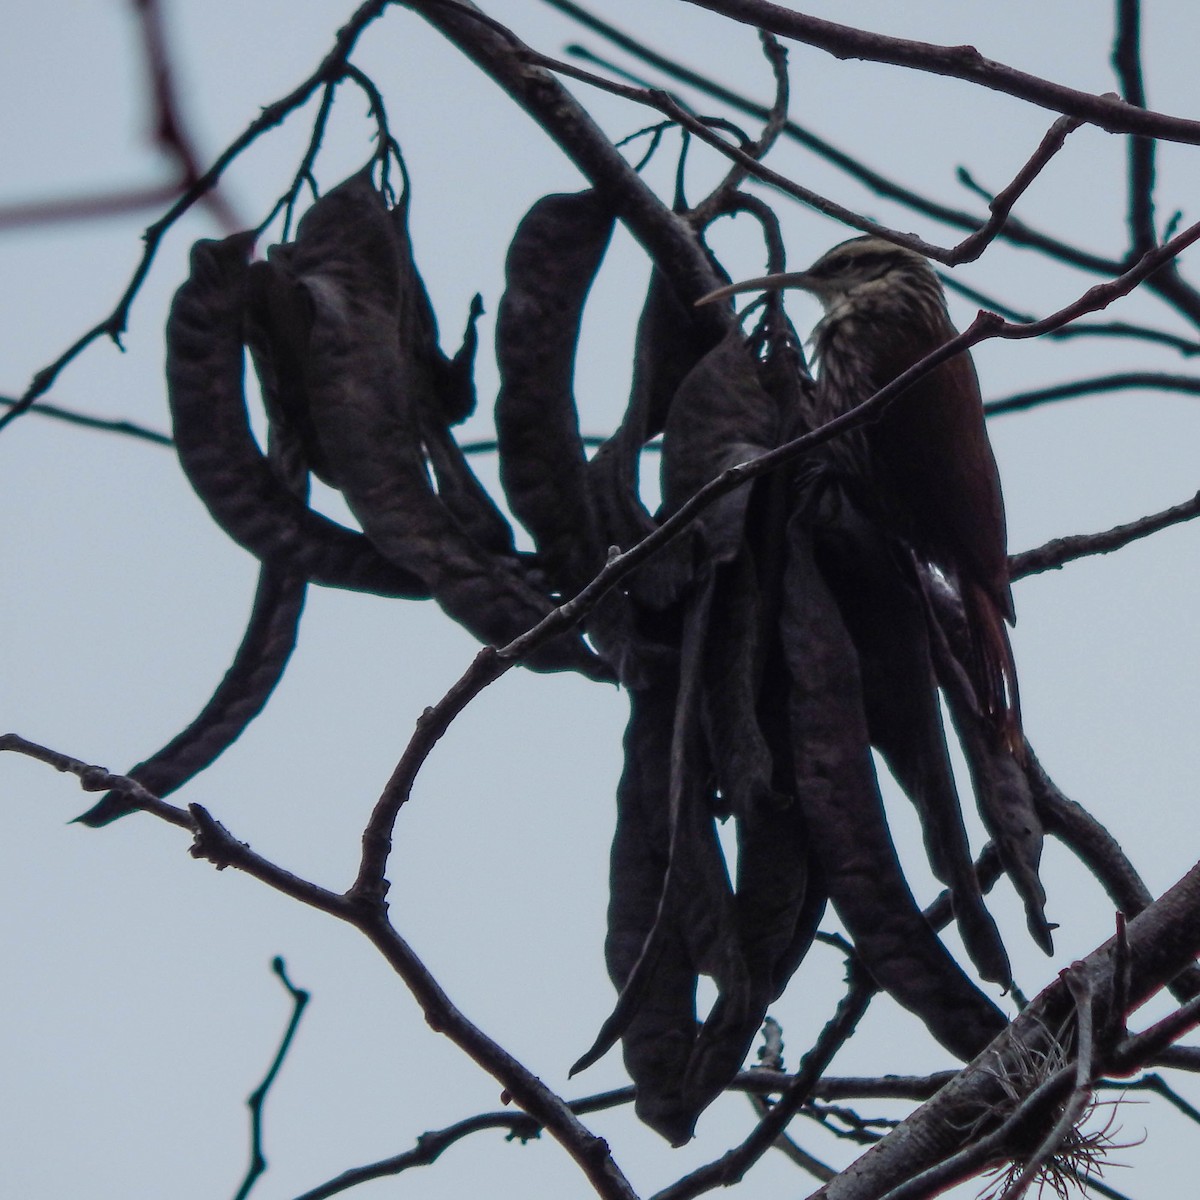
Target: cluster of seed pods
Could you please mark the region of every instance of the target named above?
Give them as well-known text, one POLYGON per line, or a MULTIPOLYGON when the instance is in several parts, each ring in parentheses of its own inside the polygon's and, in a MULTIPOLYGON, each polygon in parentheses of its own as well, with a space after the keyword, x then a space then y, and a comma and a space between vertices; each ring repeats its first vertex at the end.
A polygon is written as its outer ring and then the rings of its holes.
MULTIPOLYGON (((620 682, 631 700, 612 854, 607 963, 620 999, 581 1067, 621 1040, 641 1117, 675 1144, 688 1140, 700 1113, 739 1071, 766 1012, 794 975, 831 903, 874 982, 918 1016, 953 1055, 972 1058, 1005 1026, 1005 1017, 948 953, 913 897, 892 844, 872 760, 874 746, 919 810, 933 872, 948 887, 965 947, 982 979, 1009 986, 1009 960, 979 891, 946 746, 938 690, 945 690, 985 823, 1026 905, 1035 938, 1049 943, 1037 868, 1042 836, 1024 771, 989 738, 958 663, 964 652, 954 604, 857 511, 816 455, 727 494, 603 599, 577 631, 544 643, 524 665, 620 682), (720 820, 736 824, 737 868, 731 873, 717 833, 720 820), (713 979, 718 999, 702 1022, 695 1007, 698 977, 713 979)), ((262 562, 256 611, 231 671, 195 723, 129 774, 162 795, 182 785, 226 748, 263 706, 284 671, 308 583, 432 601, 482 641, 500 646, 527 630, 596 575, 613 547, 629 548, 721 471, 807 431, 810 383, 796 337, 773 300, 750 335, 736 327, 717 342, 655 269, 638 328, 629 403, 620 426, 589 459, 581 433, 572 384, 583 311, 614 227, 614 215, 594 191, 544 197, 515 231, 496 322, 496 424, 504 499, 533 540, 533 552, 517 551, 510 523, 477 479, 452 432, 474 409, 475 303, 458 353, 446 357, 408 235, 407 196, 390 206, 368 167, 314 202, 293 239, 254 262, 252 234, 198 243, 168 322, 168 384, 179 462, 219 527, 262 562), (342 493, 361 529, 345 528, 308 507, 309 473, 342 493), (265 454, 251 432, 243 381, 247 350, 258 374, 270 432, 265 454), (661 436, 662 507, 651 513, 638 486, 641 454, 661 436)), ((126 811, 111 794, 80 820, 100 825, 126 811)))

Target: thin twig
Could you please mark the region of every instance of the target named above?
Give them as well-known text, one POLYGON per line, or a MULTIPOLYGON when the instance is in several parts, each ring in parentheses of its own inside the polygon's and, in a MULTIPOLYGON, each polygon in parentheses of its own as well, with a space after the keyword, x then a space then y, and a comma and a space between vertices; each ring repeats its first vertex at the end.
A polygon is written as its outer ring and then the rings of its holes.
MULTIPOLYGON (((168 447, 175 445, 173 438, 169 435, 127 420, 98 418, 56 405, 40 404, 32 410, 34 414, 91 429, 122 435, 168 447)), ((0 407, 11 409, 21 402, 11 397, 0 397, 0 407)))
POLYGON ((292 1012, 276 1053, 262 1081, 246 1100, 251 1116, 251 1143, 250 1162, 245 1177, 233 1200, 245 1200, 259 1177, 264 1173, 268 1166, 263 1149, 263 1110, 266 1099, 290 1048, 310 995, 307 991, 294 986, 288 977, 284 960, 277 956, 272 963, 272 969, 292 998, 292 1012))
MULTIPOLYGON (((1052 340, 1065 340, 1082 337, 1106 337, 1141 340, 1170 347, 1188 358, 1200 354, 1200 342, 1163 330, 1128 322, 1080 322, 1049 332, 1045 335, 1052 340)), ((965 283, 948 273, 938 272, 938 277, 944 288, 1003 316, 1009 320, 1031 324, 1039 319, 1036 315, 1017 310, 986 293, 965 283)), ((1121 264, 1114 262, 1107 274, 1120 272, 1121 264)), ((1154 290, 1157 277, 1147 281, 1146 286, 1154 290)))
POLYGON ((383 12, 391 0, 366 0, 339 31, 332 48, 315 72, 283 98, 263 108, 258 117, 217 157, 212 166, 195 181, 161 218, 146 229, 143 235, 144 248, 139 262, 124 292, 109 315, 84 333, 52 362, 37 372, 16 405, 0 416, 0 430, 30 408, 38 398, 46 393, 62 371, 92 343, 106 336, 118 344, 127 327, 129 311, 149 271, 159 245, 167 232, 190 207, 211 190, 230 163, 267 130, 279 124, 293 111, 303 105, 321 84, 340 76, 346 61, 363 30, 383 12))
POLYGON ((1146 1030, 1129 1036, 1115 1049, 1110 1063, 1106 1064, 1106 1074, 1125 1074, 1140 1069, 1157 1055, 1200 1024, 1200 996, 1196 996, 1146 1030))
MULTIPOLYGON (((787 123, 790 89, 786 52, 776 38, 762 32, 761 39, 763 50, 772 68, 776 90, 775 99, 767 117, 765 126, 760 135, 751 145, 743 148, 747 156, 761 161, 777 141, 787 123)), ((697 229, 703 229, 715 214, 723 210, 730 198, 738 189, 747 176, 746 168, 741 164, 735 164, 708 197, 692 210, 691 219, 697 229)))
POLYGON ((1188 394, 1200 394, 1200 377, 1153 372, 1123 372, 1070 381, 1066 383, 1032 390, 989 401, 984 406, 985 413, 990 416, 1019 412, 1061 400, 1128 390, 1149 390, 1170 391, 1188 394))
MULTIPOLYGON (((1130 236, 1129 253, 1131 258, 1143 253, 1157 242, 1154 218, 1155 159, 1156 143, 1152 137, 1134 136, 1129 138, 1127 181, 1127 222, 1130 236)), ((1112 59, 1124 99, 1130 104, 1144 109, 1146 105, 1140 46, 1140 0, 1117 0, 1115 8, 1116 29, 1112 59)))

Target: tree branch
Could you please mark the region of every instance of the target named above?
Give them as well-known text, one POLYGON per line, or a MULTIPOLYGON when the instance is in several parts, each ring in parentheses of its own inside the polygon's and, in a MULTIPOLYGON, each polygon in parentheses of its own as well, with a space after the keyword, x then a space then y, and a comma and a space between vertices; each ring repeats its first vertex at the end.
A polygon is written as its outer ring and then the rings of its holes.
POLYGON ((1175 142, 1200 145, 1200 122, 1154 112, 1128 103, 1113 95, 1099 96, 1069 88, 985 58, 972 46, 944 46, 886 36, 812 17, 764 0, 687 0, 698 7, 821 49, 840 59, 856 59, 885 63, 966 81, 1078 119, 1115 133, 1138 133, 1175 142))
POLYGON ((96 340, 107 336, 118 345, 127 325, 129 311, 149 271, 159 245, 168 230, 191 206, 208 193, 221 177, 226 167, 264 132, 280 123, 294 110, 303 105, 319 86, 339 76, 362 31, 383 12, 391 0, 366 0, 339 31, 333 47, 313 74, 286 96, 264 108, 259 115, 217 158, 211 167, 196 180, 159 220, 150 225, 143 234, 144 247, 141 258, 124 292, 110 314, 82 335, 55 360, 37 372, 16 404, 0 417, 0 430, 26 411, 51 387, 63 369, 96 340))
POLYGON ((1081 558, 1110 553, 1138 540, 1176 524, 1191 520, 1200 514, 1200 492, 1191 499, 1162 511, 1098 533, 1067 536, 1051 540, 1042 546, 1010 557, 1010 579, 1015 580, 1061 567, 1067 563, 1081 558))

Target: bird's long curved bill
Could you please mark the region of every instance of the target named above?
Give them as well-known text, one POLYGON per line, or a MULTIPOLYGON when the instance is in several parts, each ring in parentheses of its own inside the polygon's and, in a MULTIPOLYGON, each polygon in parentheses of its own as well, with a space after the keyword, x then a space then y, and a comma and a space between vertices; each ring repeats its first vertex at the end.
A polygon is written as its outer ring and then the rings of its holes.
POLYGON ((694 303, 697 307, 738 294, 755 291, 775 291, 791 288, 798 288, 804 290, 813 290, 811 278, 807 272, 792 272, 764 276, 725 286, 707 294, 694 303))

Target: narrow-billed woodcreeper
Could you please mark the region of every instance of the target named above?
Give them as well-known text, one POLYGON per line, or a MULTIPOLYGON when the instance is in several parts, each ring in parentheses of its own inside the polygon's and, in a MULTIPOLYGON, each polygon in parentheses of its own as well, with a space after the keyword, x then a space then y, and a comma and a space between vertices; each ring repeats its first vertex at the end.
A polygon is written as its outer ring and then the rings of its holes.
MULTIPOLYGON (((1005 514, 996 464, 986 433, 979 384, 971 358, 965 351, 919 379, 887 407, 880 418, 835 440, 830 457, 856 504, 957 586, 970 632, 973 661, 967 664, 978 699, 999 739, 1021 758, 1024 754, 1015 671, 1005 623, 1015 619, 1007 562, 1005 514)), ((819 298, 826 313, 813 332, 814 358, 818 372, 813 418, 821 424, 857 406, 958 333, 949 318, 943 290, 928 260, 918 253, 873 236, 854 238, 831 249, 806 271, 762 277, 720 289, 705 300, 747 291, 801 288, 819 298)))

